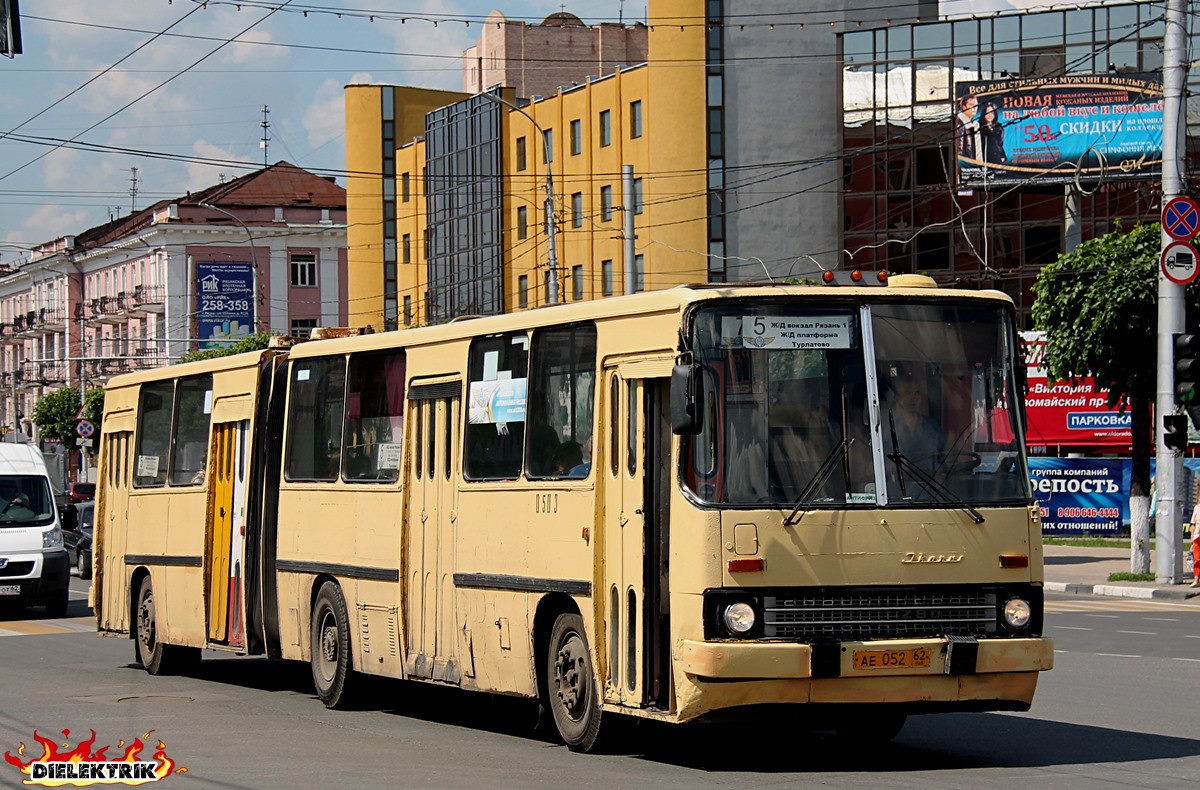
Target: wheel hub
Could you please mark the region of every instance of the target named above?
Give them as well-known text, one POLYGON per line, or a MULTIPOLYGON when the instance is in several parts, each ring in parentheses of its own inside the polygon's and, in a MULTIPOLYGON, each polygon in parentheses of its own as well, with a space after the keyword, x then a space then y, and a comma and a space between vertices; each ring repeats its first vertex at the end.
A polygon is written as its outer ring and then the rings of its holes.
POLYGON ((586 688, 581 680, 585 675, 585 659, 581 652, 581 646, 577 638, 572 638, 564 643, 557 655, 555 667, 556 693, 562 705, 575 716, 579 711, 586 696, 586 688))
POLYGON ((337 654, 337 629, 331 626, 327 626, 322 629, 321 638, 321 648, 322 656, 325 661, 332 662, 336 660, 337 654))

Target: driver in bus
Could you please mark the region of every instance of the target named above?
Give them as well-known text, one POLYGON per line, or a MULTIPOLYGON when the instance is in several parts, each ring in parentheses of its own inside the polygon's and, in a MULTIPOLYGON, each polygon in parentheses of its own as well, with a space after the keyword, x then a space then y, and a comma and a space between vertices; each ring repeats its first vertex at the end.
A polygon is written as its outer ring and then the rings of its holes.
POLYGON ((908 376, 891 379, 889 396, 885 405, 882 423, 885 453, 893 453, 892 425, 895 429, 895 443, 906 458, 928 472, 934 472, 944 459, 946 450, 945 437, 940 425, 928 416, 929 398, 921 381, 917 377, 908 376))

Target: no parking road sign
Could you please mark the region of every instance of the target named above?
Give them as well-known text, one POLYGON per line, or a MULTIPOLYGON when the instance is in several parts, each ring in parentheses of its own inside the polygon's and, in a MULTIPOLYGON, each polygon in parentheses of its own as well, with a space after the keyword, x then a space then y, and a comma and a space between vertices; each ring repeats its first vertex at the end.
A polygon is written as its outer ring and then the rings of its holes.
POLYGON ((79 421, 76 428, 76 431, 79 436, 86 439, 93 435, 95 429, 93 424, 85 419, 79 421))
POLYGON ((1163 230, 1173 239, 1183 241, 1189 240, 1195 237, 1200 229, 1200 206, 1192 199, 1185 197, 1176 197, 1167 202, 1163 209, 1161 218, 1163 230))
POLYGON ((1161 269, 1165 277, 1172 282, 1179 285, 1187 285, 1195 280, 1200 269, 1197 264, 1197 250, 1187 241, 1174 241, 1167 245, 1161 254, 1160 263, 1161 269))

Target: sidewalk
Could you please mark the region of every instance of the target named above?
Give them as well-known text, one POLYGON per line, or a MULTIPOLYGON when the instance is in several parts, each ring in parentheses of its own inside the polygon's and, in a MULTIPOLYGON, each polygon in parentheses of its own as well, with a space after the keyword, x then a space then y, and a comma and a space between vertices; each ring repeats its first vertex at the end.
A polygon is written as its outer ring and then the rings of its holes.
MULTIPOLYGON (((1186 558, 1182 576, 1184 584, 1160 584, 1153 582, 1108 581, 1109 574, 1130 571, 1130 550, 1125 548, 1084 547, 1049 545, 1044 547, 1045 587, 1047 591, 1129 598, 1184 601, 1200 604, 1200 588, 1189 587, 1192 581, 1190 553, 1186 558)), ((1155 571, 1154 554, 1151 550, 1151 572, 1155 571)))

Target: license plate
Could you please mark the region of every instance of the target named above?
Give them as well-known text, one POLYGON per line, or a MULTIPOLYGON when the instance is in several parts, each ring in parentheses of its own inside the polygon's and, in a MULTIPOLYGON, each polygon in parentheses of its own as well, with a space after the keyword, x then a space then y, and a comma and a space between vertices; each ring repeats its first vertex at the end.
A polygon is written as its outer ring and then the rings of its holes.
POLYGON ((20 595, 20 585, 0 585, 0 595, 20 595))
POLYGON ((915 648, 896 650, 873 650, 855 651, 853 657, 853 668, 857 670, 888 669, 922 667, 926 668, 930 666, 930 652, 928 648, 915 648))

